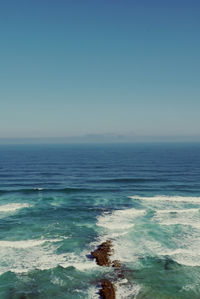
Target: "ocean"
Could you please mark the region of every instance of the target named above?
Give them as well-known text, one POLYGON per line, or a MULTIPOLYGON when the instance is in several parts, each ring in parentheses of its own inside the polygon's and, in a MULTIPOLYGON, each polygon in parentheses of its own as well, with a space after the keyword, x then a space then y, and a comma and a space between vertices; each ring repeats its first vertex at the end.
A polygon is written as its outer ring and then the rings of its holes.
POLYGON ((116 285, 116 298, 159 299, 200 299, 200 144, 196 143, 151 143, 135 144, 87 144, 65 145, 0 145, 0 299, 17 299, 34 298, 43 299, 63 298, 73 299, 84 298, 93 299, 98 298, 101 279, 108 279, 116 285), (114 254, 111 259, 120 261, 121 269, 98 266, 89 253, 106 240, 112 240, 114 254))

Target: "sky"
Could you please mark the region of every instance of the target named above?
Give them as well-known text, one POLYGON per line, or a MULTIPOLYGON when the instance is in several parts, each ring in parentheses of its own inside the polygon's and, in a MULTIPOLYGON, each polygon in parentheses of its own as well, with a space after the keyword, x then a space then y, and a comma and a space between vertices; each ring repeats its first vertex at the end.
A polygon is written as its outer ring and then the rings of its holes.
POLYGON ((0 138, 51 138, 95 136, 129 136, 139 138, 170 138, 200 139, 200 2, 193 0, 188 1, 182 0, 80 0, 0 0, 0 138))

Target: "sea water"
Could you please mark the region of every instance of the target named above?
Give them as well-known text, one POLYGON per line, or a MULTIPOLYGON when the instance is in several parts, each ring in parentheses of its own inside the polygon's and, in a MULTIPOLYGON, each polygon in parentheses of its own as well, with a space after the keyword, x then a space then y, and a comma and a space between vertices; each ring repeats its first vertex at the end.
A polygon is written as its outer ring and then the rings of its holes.
POLYGON ((145 144, 35 145, 0 145, 0 299, 13 299, 36 298, 40 299, 67 298, 71 299, 86 298, 99 298, 99 284, 102 279, 107 278, 114 281, 117 289, 116 294, 118 299, 125 298, 141 298, 156 299, 200 298, 200 144, 149 144, 145 144), (111 259, 120 261, 122 275, 118 275, 116 269, 98 266, 89 255, 100 243, 112 239, 114 253, 111 259))

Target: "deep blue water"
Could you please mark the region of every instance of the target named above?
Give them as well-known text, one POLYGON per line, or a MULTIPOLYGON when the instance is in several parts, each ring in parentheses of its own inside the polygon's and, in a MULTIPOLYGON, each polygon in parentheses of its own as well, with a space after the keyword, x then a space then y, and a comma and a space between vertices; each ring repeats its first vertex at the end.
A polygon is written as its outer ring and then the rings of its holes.
POLYGON ((100 279, 109 278, 115 282, 117 289, 117 298, 146 298, 150 299, 163 298, 200 298, 200 144, 144 144, 52 145, 0 145, 0 299, 31 298, 99 298, 98 291, 100 279), (88 255, 98 244, 107 239, 111 239, 114 247, 114 259, 120 259, 123 269, 123 279, 118 278, 114 269, 98 267, 94 260, 89 259, 88 255))

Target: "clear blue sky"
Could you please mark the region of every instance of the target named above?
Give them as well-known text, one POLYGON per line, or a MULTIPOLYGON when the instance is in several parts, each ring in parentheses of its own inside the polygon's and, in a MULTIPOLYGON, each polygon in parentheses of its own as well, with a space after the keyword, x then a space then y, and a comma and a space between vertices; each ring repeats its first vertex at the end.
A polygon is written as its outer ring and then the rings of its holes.
POLYGON ((11 137, 48 137, 75 136, 89 134, 104 134, 108 133, 156 136, 180 135, 189 136, 199 135, 200 129, 200 1, 170 0, 166 1, 156 0, 57 0, 1 0, 0 5, 0 83, 0 138, 11 137))

